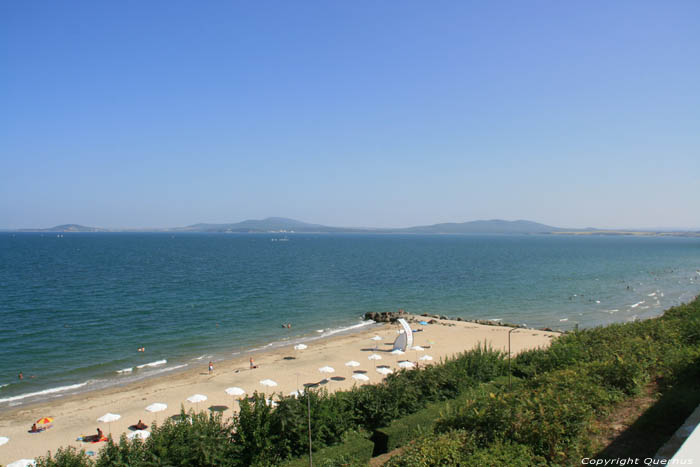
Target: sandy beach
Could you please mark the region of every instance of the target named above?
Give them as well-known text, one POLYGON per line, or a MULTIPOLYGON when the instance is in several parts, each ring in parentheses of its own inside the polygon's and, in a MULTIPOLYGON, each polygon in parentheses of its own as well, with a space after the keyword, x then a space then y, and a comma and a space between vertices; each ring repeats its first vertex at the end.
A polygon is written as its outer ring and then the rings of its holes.
MULTIPOLYGON (((24 407, 0 414, 0 436, 9 437, 9 442, 0 447, 0 465, 22 458, 34 458, 65 445, 97 452, 105 443, 90 444, 76 441, 79 436, 95 434, 97 427, 117 438, 140 419, 149 426, 153 421, 161 423, 168 417, 178 413, 183 405, 185 409, 206 410, 212 406, 227 406, 223 416, 229 419, 237 408, 237 399, 224 393, 226 388, 236 386, 251 394, 255 391, 286 395, 308 383, 318 383, 326 378, 335 377, 322 385, 330 391, 346 389, 360 383, 351 377, 353 370, 366 371, 370 384, 380 382, 384 377, 375 370, 375 364, 387 365, 396 370, 399 361, 406 360, 417 362, 422 355, 433 356, 432 362, 421 361, 420 364, 431 364, 485 342, 493 348, 507 351, 509 327, 484 325, 463 321, 435 320, 436 324, 422 325, 412 322, 412 328, 423 330, 414 334, 414 345, 425 347, 424 351, 409 351, 399 357, 390 353, 391 345, 397 336, 399 327, 393 324, 385 324, 350 334, 333 336, 309 343, 307 349, 295 350, 292 345, 215 363, 214 371, 209 374, 206 360, 198 367, 183 372, 141 381, 125 386, 90 392, 24 407), (40 433, 29 433, 30 426, 41 417, 54 417, 52 427, 40 433), (108 412, 121 415, 120 419, 110 424, 98 423, 97 419, 108 412), (168 408, 160 413, 148 413, 144 408, 156 402, 167 404, 168 408), (194 404, 185 400, 195 394, 207 395, 207 401, 194 404), (259 383, 267 378, 273 380, 279 385, 270 389, 259 383), (319 368, 329 366, 336 370, 331 374, 320 373, 319 368), (376 352, 383 358, 378 361, 370 361, 367 356, 376 352), (344 364, 352 359, 361 365, 352 369, 344 364), (249 359, 252 355, 258 368, 249 369, 249 359), (369 340, 375 334, 382 338, 378 341, 369 340)), ((557 333, 523 328, 518 328, 511 334, 511 349, 514 354, 527 349, 547 346, 557 333)))

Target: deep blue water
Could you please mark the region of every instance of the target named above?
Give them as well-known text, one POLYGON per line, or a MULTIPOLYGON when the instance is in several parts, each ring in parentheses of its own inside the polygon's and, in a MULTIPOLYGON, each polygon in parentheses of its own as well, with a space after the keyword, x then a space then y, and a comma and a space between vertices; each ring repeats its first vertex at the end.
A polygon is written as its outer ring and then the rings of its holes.
POLYGON ((409 312, 501 320, 534 326, 570 329, 576 324, 585 327, 658 315, 671 305, 688 301, 700 292, 700 238, 532 236, 305 235, 288 235, 288 241, 276 241, 281 235, 171 234, 118 233, 76 234, 0 233, 0 408, 130 380, 185 365, 203 365, 196 358, 217 359, 275 342, 288 342, 360 323, 360 318, 366 311, 390 311, 402 308, 409 312), (118 370, 162 360, 168 362, 119 375, 118 370), (46 389, 84 384, 71 390, 47 394, 46 389), (294 324, 290 331, 280 326, 287 322, 294 324), (34 399, 21 396, 42 391, 34 399), (26 379, 18 381, 17 372, 22 371, 26 379), (135 350, 144 345, 144 354, 135 350))

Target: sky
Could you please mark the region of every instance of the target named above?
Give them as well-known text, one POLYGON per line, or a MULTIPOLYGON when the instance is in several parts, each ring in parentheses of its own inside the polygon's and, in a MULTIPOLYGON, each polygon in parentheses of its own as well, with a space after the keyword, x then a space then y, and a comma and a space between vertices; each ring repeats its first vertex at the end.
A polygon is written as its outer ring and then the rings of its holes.
POLYGON ((0 2, 0 229, 31 228, 70 223, 110 228, 178 227, 201 222, 224 223, 278 216, 333 226, 396 227, 487 219, 526 219, 562 227, 700 229, 700 11, 699 1, 413 1, 187 1, 51 2, 8 0, 0 2))

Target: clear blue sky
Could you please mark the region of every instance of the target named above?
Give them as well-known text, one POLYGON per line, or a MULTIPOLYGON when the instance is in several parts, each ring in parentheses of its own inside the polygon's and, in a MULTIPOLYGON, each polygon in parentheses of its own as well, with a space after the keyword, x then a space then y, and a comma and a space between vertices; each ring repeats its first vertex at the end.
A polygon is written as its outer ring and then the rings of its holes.
POLYGON ((56 2, 7 0, 0 3, 0 228, 46 227, 67 222, 106 227, 170 227, 202 222, 234 222, 250 218, 283 216, 326 225, 393 227, 487 218, 528 219, 563 227, 700 227, 700 3, 696 1, 346 1, 171 1, 56 2))

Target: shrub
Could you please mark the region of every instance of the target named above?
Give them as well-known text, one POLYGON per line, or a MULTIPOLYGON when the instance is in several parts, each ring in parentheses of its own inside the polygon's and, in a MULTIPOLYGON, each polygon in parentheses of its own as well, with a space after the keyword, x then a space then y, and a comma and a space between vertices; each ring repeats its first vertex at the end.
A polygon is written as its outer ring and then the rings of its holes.
POLYGON ((92 460, 87 456, 84 450, 78 450, 74 447, 69 447, 65 448, 59 448, 53 456, 50 452, 44 457, 40 457, 36 459, 36 463, 37 467, 91 467, 94 465, 92 460))

